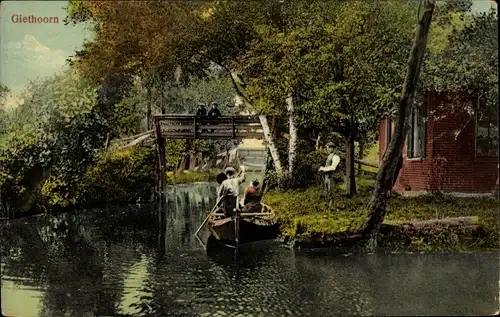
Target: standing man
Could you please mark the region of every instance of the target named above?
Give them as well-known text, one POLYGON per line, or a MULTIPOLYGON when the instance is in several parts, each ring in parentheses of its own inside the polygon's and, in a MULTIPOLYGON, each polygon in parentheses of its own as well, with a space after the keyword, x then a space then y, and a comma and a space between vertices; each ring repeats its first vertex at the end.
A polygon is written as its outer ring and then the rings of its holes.
POLYGON ((236 170, 232 167, 226 168, 224 172, 227 175, 228 179, 224 180, 219 187, 217 193, 217 200, 220 200, 226 216, 233 216, 235 211, 235 210, 239 210, 239 202, 238 202, 240 194, 239 191, 240 184, 245 181, 245 167, 240 165, 240 173, 236 175, 236 170))
POLYGON ((335 152, 332 142, 328 142, 325 149, 328 155, 325 165, 319 168, 319 172, 323 179, 324 192, 327 197, 331 192, 332 182, 332 175, 335 170, 340 162, 340 158, 335 152))

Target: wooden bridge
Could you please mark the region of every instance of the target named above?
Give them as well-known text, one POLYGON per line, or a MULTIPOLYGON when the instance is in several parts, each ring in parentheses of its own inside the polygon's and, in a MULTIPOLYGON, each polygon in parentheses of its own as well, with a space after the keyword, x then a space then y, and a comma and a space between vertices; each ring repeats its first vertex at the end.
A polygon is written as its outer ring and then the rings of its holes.
POLYGON ((259 139, 263 138, 263 131, 258 117, 252 116, 223 116, 216 118, 212 118, 204 116, 188 115, 154 115, 155 132, 156 138, 177 139, 232 139, 255 138, 259 139))
POLYGON ((215 118, 211 118, 206 116, 188 115, 170 115, 156 115, 153 117, 156 142, 157 146, 159 170, 159 187, 162 197, 166 178, 165 168, 166 166, 165 139, 255 139, 263 139, 263 130, 258 117, 252 116, 223 116, 215 118))

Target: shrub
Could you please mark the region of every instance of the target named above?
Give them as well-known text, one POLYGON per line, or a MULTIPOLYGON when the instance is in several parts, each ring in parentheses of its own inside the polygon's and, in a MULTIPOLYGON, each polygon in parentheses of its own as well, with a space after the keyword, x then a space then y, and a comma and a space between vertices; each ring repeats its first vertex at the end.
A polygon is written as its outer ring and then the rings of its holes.
POLYGON ((43 206, 50 207, 60 207, 65 208, 69 206, 75 205, 77 200, 77 196, 74 190, 71 190, 68 185, 64 180, 51 176, 42 183, 40 194, 41 198, 40 202, 43 206))
POLYGON ((156 171, 155 167, 156 161, 155 150, 148 148, 132 148, 102 155, 95 165, 89 168, 84 177, 80 191, 81 203, 104 202, 134 202, 138 200, 149 200, 155 187, 156 181, 156 171))

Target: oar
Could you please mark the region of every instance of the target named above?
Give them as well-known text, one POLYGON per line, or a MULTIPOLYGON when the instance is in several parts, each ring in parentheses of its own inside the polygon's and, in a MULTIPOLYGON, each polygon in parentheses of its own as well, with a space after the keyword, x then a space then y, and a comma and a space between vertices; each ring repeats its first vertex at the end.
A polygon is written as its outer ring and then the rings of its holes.
POLYGON ((234 222, 235 236, 235 254, 236 256, 238 252, 240 233, 240 217, 239 200, 239 196, 237 196, 236 199, 236 206, 234 222))
POLYGON ((222 198, 221 196, 217 201, 210 213, 208 215, 198 229, 195 234, 197 237, 200 230, 201 230, 208 220, 217 209, 218 206, 222 198))

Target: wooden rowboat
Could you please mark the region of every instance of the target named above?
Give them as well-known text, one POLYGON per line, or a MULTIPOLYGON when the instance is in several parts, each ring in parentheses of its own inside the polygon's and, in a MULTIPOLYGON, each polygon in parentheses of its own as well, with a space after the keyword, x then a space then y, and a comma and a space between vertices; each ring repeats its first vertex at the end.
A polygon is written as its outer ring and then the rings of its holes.
POLYGON ((226 217, 222 211, 218 210, 211 215, 207 223, 207 227, 211 234, 212 239, 208 241, 214 241, 225 245, 234 247, 238 245, 264 240, 275 239, 278 235, 278 226, 274 212, 266 205, 261 202, 250 207, 245 206, 241 212, 232 217, 226 217))

